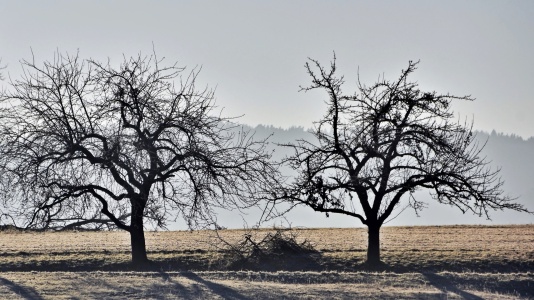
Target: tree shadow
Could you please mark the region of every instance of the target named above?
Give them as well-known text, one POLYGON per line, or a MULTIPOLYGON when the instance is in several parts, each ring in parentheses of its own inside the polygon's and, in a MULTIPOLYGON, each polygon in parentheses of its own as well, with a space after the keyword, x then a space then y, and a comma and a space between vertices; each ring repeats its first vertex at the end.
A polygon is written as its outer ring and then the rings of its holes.
POLYGON ((515 278, 511 280, 502 279, 500 280, 493 280, 489 278, 485 280, 478 278, 461 277, 451 276, 454 278, 447 278, 446 276, 442 276, 429 272, 423 272, 422 274, 430 280, 429 275, 433 277, 439 277, 439 280, 443 280, 453 285, 460 285, 473 287, 477 290, 481 290, 499 293, 509 295, 514 295, 518 297, 524 297, 530 299, 534 299, 534 289, 532 289, 534 276, 530 275, 526 278, 515 278))
POLYGON ((14 293, 21 297, 25 299, 32 300, 39 300, 43 299, 36 290, 30 287, 26 287, 18 284, 12 281, 2 277, 0 277, 0 284, 7 287, 10 290, 14 293))
POLYGON ((321 271, 327 268, 321 265, 327 263, 321 260, 321 255, 317 253, 318 254, 304 254, 282 255, 273 255, 269 257, 263 257, 258 259, 248 260, 249 259, 230 261, 231 262, 226 261, 226 266, 221 268, 222 270, 241 271, 239 270, 262 271, 272 272, 283 271, 321 271))
MULTIPOLYGON (((182 276, 198 283, 206 287, 216 294, 220 296, 225 299, 235 299, 240 300, 249 299, 249 298, 230 288, 223 285, 219 284, 213 282, 202 278, 196 274, 192 272, 186 272, 179 274, 182 276)), ((168 277, 166 277, 168 281, 172 280, 166 273, 162 272, 161 273, 168 277)))
POLYGON ((129 276, 134 276, 138 275, 142 278, 144 277, 150 280, 154 278, 162 280, 149 284, 143 285, 110 283, 104 278, 100 278, 96 275, 78 278, 76 282, 82 286, 87 288, 83 292, 81 297, 76 298, 71 295, 68 296, 73 299, 84 299, 88 298, 95 299, 103 299, 115 297, 119 299, 128 299, 132 298, 141 299, 162 299, 168 297, 182 299, 199 299, 206 298, 204 293, 200 288, 188 287, 176 281, 169 275, 161 270, 159 271, 154 270, 145 270, 142 272, 135 271, 129 276), (94 289, 91 287, 99 287, 94 289))
POLYGON ((446 294, 447 292, 451 292, 456 294, 460 296, 464 299, 471 300, 482 300, 484 299, 473 294, 462 290, 458 288, 454 282, 443 276, 439 275, 435 273, 428 273, 424 272, 426 273, 422 273, 429 282, 432 285, 446 294))

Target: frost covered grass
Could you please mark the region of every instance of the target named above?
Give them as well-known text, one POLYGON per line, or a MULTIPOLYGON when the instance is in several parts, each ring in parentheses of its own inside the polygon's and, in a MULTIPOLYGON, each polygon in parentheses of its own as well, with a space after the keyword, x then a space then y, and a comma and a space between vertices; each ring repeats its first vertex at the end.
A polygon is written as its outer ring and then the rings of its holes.
MULTIPOLYGON (((379 270, 368 270, 365 266, 366 229, 291 229, 295 244, 304 243, 315 250, 304 253, 277 254, 282 263, 274 264, 270 262, 239 266, 222 263, 227 254, 214 233, 209 231, 197 231, 147 232, 147 248, 155 266, 151 270, 133 271, 129 264, 129 236, 124 232, 24 232, 10 231, 0 232, 0 298, 41 299, 103 298, 110 299, 152 299, 211 298, 245 299, 250 298, 329 298, 348 299, 352 298, 409 299, 513 299, 534 297, 534 225, 515 226, 472 226, 384 227, 382 234, 382 254, 385 266, 379 270)), ((218 234, 232 245, 238 245, 249 232, 242 230, 222 230, 218 234)), ((253 232, 258 240, 277 231, 269 229, 253 232)))

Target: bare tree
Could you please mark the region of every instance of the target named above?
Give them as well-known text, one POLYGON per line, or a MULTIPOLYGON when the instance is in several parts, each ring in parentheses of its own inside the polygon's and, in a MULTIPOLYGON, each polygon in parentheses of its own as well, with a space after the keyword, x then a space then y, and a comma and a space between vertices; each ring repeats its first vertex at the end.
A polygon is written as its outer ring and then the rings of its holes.
POLYGON ((420 91, 417 83, 408 80, 408 76, 416 70, 418 62, 409 62, 408 67, 396 81, 381 80, 372 86, 365 86, 358 79, 358 92, 353 95, 342 94, 343 77, 336 76, 335 56, 329 68, 325 69, 318 61, 312 60, 304 65, 312 80, 312 85, 301 90, 324 89, 328 94, 327 111, 323 119, 315 123, 313 133, 317 139, 317 143, 306 141, 285 145, 293 148, 295 153, 285 160, 299 174, 279 197, 288 200, 294 204, 304 204, 319 212, 343 214, 355 217, 368 227, 368 243, 367 262, 371 265, 380 264, 380 227, 404 201, 418 213, 425 205, 414 197, 414 192, 423 189, 430 190, 432 197, 440 203, 458 207, 463 213, 470 211, 479 216, 488 216, 488 211, 506 209, 528 211, 523 207, 502 194, 502 182, 498 176, 498 170, 491 170, 480 151, 484 147, 474 142, 471 126, 454 121, 450 105, 453 100, 473 100, 469 96, 461 97, 420 91))
POLYGON ((4 80, 4 78, 2 72, 6 67, 7 66, 2 66, 2 61, 0 58, 0 81, 4 80))
POLYGON ((215 207, 242 208, 256 205, 267 196, 271 185, 277 181, 278 171, 270 162, 270 154, 265 151, 266 140, 255 141, 250 134, 241 130, 228 118, 221 117, 214 105, 213 90, 197 88, 195 84, 199 72, 194 70, 183 76, 185 70, 174 65, 163 67, 156 56, 126 58, 118 68, 92 60, 83 60, 77 56, 57 54, 52 62, 46 62, 41 66, 32 61, 23 61, 24 75, 19 79, 10 82, 10 89, 3 92, 1 157, 4 187, 11 200, 9 213, 25 220, 25 226, 41 228, 71 227, 89 224, 111 224, 130 233, 133 264, 148 263, 144 234, 145 221, 164 228, 167 220, 176 218, 179 213, 191 227, 214 222, 213 214, 215 207))

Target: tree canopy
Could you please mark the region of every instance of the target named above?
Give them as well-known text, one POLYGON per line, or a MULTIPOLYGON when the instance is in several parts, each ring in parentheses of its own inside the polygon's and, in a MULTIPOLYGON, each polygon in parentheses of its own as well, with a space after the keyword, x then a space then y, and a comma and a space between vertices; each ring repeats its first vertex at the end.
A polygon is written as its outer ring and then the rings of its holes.
POLYGON ((168 66, 154 55, 127 58, 118 66, 72 55, 57 53, 53 61, 38 65, 34 60, 21 62, 25 73, 20 78, 11 81, 9 87, 2 92, 1 135, 1 162, 5 205, 10 211, 5 214, 24 221, 25 226, 40 228, 55 228, 69 226, 109 225, 131 232, 133 262, 147 261, 143 231, 146 221, 163 228, 167 221, 181 216, 191 226, 215 223, 213 211, 214 207, 241 208, 255 205, 267 195, 271 185, 278 180, 278 171, 271 163, 265 140, 257 140, 234 124, 232 119, 223 117, 215 105, 213 89, 196 87, 198 70, 187 71, 175 64, 168 66))
POLYGON ((524 207, 503 194, 501 181, 496 170, 492 170, 481 153, 483 146, 475 142, 471 124, 456 121, 451 106, 453 100, 468 101, 474 100, 468 96, 461 97, 420 90, 418 84, 408 78, 417 68, 418 62, 411 61, 397 80, 390 81, 383 78, 373 85, 367 86, 358 81, 358 91, 350 95, 343 93, 344 78, 336 74, 335 56, 329 68, 324 68, 317 60, 311 60, 305 65, 312 82, 311 86, 302 88, 303 91, 324 90, 328 94, 327 111, 323 118, 316 122, 313 131, 318 143, 303 140, 285 145, 294 149, 294 154, 286 159, 286 163, 298 172, 298 176, 279 197, 296 204, 304 204, 319 212, 345 214, 356 218, 369 227, 368 263, 380 262, 379 241, 379 229, 400 205, 401 201, 406 201, 418 213, 425 205, 413 196, 415 192, 422 189, 428 190, 437 202, 458 207, 463 212, 470 211, 477 215, 489 217, 489 210, 508 209, 527 211, 524 207))

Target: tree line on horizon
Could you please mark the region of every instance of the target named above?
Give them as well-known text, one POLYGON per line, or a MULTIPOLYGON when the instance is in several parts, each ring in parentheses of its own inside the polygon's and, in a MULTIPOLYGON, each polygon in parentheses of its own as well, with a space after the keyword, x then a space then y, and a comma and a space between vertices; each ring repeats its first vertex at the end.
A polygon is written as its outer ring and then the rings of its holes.
POLYGON ((484 145, 477 141, 471 124, 457 122, 450 107, 451 101, 472 101, 471 96, 457 96, 422 90, 409 78, 419 64, 411 60, 395 81, 382 78, 369 85, 359 82, 356 92, 343 92, 344 76, 337 74, 335 55, 327 68, 312 58, 304 65, 312 84, 301 88, 302 92, 324 91, 327 108, 323 117, 315 122, 309 133, 314 139, 289 140, 277 146, 292 150, 290 155, 275 161, 267 137, 259 138, 233 118, 221 115, 215 104, 213 89, 196 86, 199 71, 167 63, 155 55, 126 58, 119 66, 67 54, 56 53, 53 60, 38 64, 33 60, 22 60, 23 73, 19 78, 10 80, 0 92, 0 186, 1 190, 0 221, 8 225, 22 219, 24 227, 51 229, 78 226, 107 225, 130 232, 133 265, 142 266, 149 264, 144 237, 144 226, 164 227, 167 221, 183 218, 191 229, 203 226, 217 227, 215 208, 242 209, 260 206, 266 216, 280 215, 279 204, 304 205, 327 215, 342 214, 355 218, 368 227, 367 263, 372 266, 380 264, 380 228, 402 202, 419 212, 425 205, 413 195, 417 190, 430 190, 435 201, 488 218, 490 211, 507 209, 528 212, 526 208, 504 193, 499 173, 481 153, 484 145), (290 168, 295 176, 284 175, 281 168, 290 168))
MULTIPOLYGON (((264 135, 269 135, 273 133, 278 136, 281 132, 290 134, 293 133, 300 134, 304 132, 309 132, 313 130, 312 128, 306 128, 303 126, 294 125, 292 126, 286 127, 274 125, 262 124, 255 125, 255 126, 244 123, 238 123, 238 124, 256 132, 260 132, 264 135)), ((534 136, 528 137, 526 138, 514 133, 497 132, 494 128, 490 131, 482 130, 473 130, 474 136, 483 136, 501 138, 505 138, 514 141, 532 143, 534 143, 534 136)))

